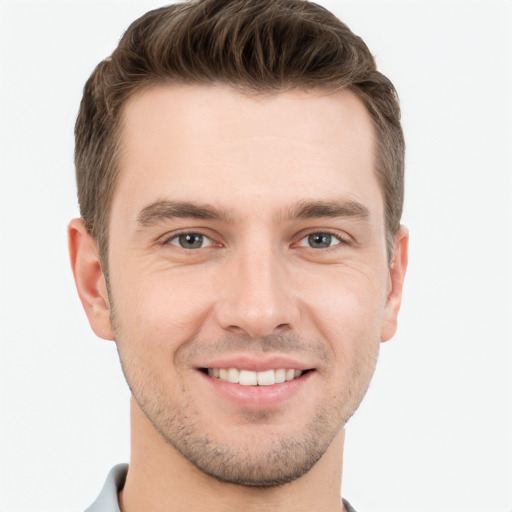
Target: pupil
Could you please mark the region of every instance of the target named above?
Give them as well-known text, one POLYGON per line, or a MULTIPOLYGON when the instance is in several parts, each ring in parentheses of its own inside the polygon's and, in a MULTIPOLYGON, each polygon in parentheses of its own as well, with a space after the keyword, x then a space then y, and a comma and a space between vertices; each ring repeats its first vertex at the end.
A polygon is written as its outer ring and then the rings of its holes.
POLYGON ((309 235, 308 240, 311 247, 318 248, 325 248, 330 246, 331 244, 331 235, 324 233, 317 233, 319 234, 315 234, 309 235))
POLYGON ((186 235, 181 235, 179 238, 179 242, 182 247, 187 248, 200 248, 202 245, 203 240, 203 236, 198 234, 184 234, 186 235))

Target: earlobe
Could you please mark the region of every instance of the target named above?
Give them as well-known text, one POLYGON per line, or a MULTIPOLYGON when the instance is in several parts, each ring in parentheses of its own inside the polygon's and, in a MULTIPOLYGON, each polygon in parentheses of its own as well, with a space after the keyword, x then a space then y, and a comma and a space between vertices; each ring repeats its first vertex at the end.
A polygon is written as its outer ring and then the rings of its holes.
POLYGON ((390 288, 385 309, 384 321, 381 336, 381 341, 387 341, 393 337, 397 328, 397 320, 402 298, 403 285, 408 262, 408 248, 409 234, 406 226, 401 226, 395 237, 395 241, 392 261, 389 270, 389 274, 390 288))
POLYGON ((113 331, 110 319, 110 308, 105 279, 101 265, 95 241, 87 232, 82 219, 73 219, 68 226, 68 242, 71 265, 78 293, 92 329, 99 338, 110 340, 114 339, 113 331))

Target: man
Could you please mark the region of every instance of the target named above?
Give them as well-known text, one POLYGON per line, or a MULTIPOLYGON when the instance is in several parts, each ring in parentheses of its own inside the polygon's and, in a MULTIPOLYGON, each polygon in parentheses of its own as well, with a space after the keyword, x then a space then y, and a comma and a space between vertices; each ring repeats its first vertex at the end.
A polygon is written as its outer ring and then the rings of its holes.
POLYGON ((76 127, 76 167, 81 218, 69 224, 70 255, 78 292, 95 334, 115 342, 130 390, 132 439, 130 465, 115 466, 91 511, 290 510, 351 511, 351 506, 340 495, 344 426, 362 400, 375 368, 380 342, 390 339, 395 331, 407 261, 407 230, 399 225, 403 200, 403 141, 398 104, 392 84, 378 71, 364 42, 324 8, 298 0, 202 0, 151 11, 131 25, 111 57, 99 64, 86 85, 76 127))

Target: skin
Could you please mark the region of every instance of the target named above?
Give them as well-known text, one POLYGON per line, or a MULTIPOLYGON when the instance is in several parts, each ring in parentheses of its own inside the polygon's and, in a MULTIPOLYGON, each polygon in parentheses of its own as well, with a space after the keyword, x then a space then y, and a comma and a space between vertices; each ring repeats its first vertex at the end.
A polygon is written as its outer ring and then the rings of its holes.
POLYGON ((374 131, 365 106, 351 92, 293 91, 271 96, 247 96, 223 86, 161 86, 134 95, 125 106, 120 179, 111 206, 108 292, 95 244, 78 218, 69 224, 70 253, 78 291, 92 327, 98 336, 116 341, 124 372, 132 391, 131 410, 132 440, 130 467, 120 502, 123 512, 207 510, 212 511, 250 510, 343 511, 340 495, 344 426, 363 398, 373 374, 380 344, 394 335, 407 262, 408 233, 404 227, 396 234, 392 263, 387 264, 383 199, 374 171, 374 131), (228 358, 252 362, 279 359, 311 370, 285 398, 275 401, 230 400, 199 368, 221 364, 228 358), (184 233, 192 236, 197 248, 182 246, 184 233))

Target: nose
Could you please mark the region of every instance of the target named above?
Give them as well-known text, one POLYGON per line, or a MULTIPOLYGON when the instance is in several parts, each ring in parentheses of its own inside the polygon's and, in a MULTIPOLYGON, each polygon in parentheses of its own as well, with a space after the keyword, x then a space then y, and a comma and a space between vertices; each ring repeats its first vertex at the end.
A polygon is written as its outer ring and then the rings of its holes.
POLYGON ((217 323, 225 330, 235 334, 243 334, 253 339, 259 338, 294 328, 299 318, 299 305, 293 293, 293 274, 286 264, 286 258, 275 253, 272 249, 268 248, 256 250, 249 248, 233 256, 225 268, 219 289, 220 293, 216 308, 217 323))

